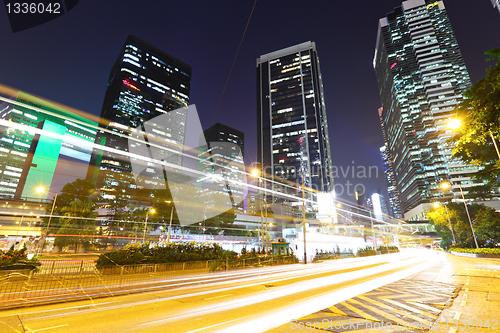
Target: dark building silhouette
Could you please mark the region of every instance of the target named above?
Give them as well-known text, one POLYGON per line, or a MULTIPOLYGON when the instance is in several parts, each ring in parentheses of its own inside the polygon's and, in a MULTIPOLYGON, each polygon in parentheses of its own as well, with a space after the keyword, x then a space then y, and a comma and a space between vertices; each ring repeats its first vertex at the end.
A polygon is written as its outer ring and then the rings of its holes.
POLYGON ((258 163, 268 180, 280 182, 286 181, 292 183, 292 188, 286 187, 280 189, 273 184, 275 190, 280 190, 293 194, 297 193, 293 184, 301 184, 304 178, 305 185, 318 191, 329 192, 333 190, 333 181, 332 166, 323 88, 320 66, 315 43, 311 41, 263 55, 257 59, 257 74, 258 142, 258 163))

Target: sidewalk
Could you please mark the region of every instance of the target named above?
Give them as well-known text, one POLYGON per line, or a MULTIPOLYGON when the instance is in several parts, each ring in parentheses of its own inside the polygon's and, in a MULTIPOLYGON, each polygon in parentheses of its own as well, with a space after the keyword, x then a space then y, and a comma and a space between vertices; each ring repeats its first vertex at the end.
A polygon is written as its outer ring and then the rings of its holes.
POLYGON ((467 265, 462 270, 454 274, 452 282, 462 286, 458 296, 449 308, 444 309, 438 319, 439 323, 436 328, 432 328, 429 332, 436 333, 447 332, 445 333, 464 332, 484 332, 488 330, 500 332, 500 261, 496 259, 462 258, 467 265))

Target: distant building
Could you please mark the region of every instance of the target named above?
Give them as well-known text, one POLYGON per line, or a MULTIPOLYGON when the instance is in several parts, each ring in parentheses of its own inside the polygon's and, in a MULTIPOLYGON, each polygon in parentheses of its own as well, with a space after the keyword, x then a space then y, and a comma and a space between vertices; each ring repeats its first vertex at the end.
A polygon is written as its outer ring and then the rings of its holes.
MULTIPOLYGON (((238 158, 243 157, 244 155, 244 133, 225 125, 220 123, 216 123, 204 131, 205 138, 207 143, 210 144, 210 142, 229 142, 237 145, 240 149, 241 154, 238 154, 238 158)), ((243 162, 241 159, 239 162, 243 162)))
POLYGON ((355 190, 355 196, 356 204, 361 207, 368 207, 367 204, 367 199, 364 193, 364 190, 358 188, 358 189, 355 190))
MULTIPOLYGON (((191 77, 191 67, 183 62, 134 36, 129 35, 117 59, 112 67, 102 109, 100 128, 95 141, 101 148, 94 149, 87 178, 94 182, 101 193, 101 199, 109 202, 126 201, 133 199, 136 188, 152 186, 164 186, 164 175, 161 167, 147 168, 138 183, 132 174, 132 162, 129 156, 129 143, 135 150, 143 152, 146 157, 152 143, 182 152, 185 136, 185 128, 189 98, 191 77), (168 125, 151 120, 165 114, 169 115, 168 125)), ((182 155, 178 154, 173 164, 182 165, 182 155)), ((160 159, 159 155, 150 157, 160 159)))
POLYGON ((223 176, 224 182, 218 182, 219 192, 228 193, 231 200, 234 211, 241 214, 246 210, 246 201, 244 200, 246 189, 245 183, 246 179, 245 175, 244 152, 244 133, 220 123, 217 123, 204 131, 204 135, 207 145, 200 145, 199 150, 200 164, 202 164, 201 171, 217 174, 223 176))
POLYGON ((268 180, 275 181, 280 183, 287 182, 291 187, 281 187, 273 184, 273 190, 301 196, 297 189, 297 185, 301 185, 304 179, 305 186, 321 192, 329 192, 333 190, 333 180, 331 156, 321 71, 315 43, 310 41, 260 56, 257 60, 257 76, 258 96, 257 100, 258 118, 258 163, 268 180))
POLYGON ((465 189, 475 184, 469 177, 478 170, 451 157, 451 149, 446 142, 453 134, 448 125, 449 120, 456 115, 455 108, 463 99, 463 93, 472 85, 469 76, 443 2, 432 0, 409 0, 380 20, 379 24, 374 61, 374 67, 379 89, 382 106, 380 114, 386 144, 385 153, 389 158, 395 185, 394 193, 399 196, 402 212, 408 218, 430 202, 451 200, 454 194, 444 190, 439 185, 444 181, 453 181, 457 190, 459 182, 465 189))
POLYGON ((87 119, 83 116, 70 111, 46 101, 23 92, 19 92, 11 97, 12 103, 6 102, 0 105, 0 197, 6 199, 12 198, 16 199, 27 198, 34 200, 42 200, 60 191, 65 184, 72 182, 78 178, 85 178, 96 133, 97 123, 87 119), (44 188, 43 192, 36 192, 39 187, 44 188))

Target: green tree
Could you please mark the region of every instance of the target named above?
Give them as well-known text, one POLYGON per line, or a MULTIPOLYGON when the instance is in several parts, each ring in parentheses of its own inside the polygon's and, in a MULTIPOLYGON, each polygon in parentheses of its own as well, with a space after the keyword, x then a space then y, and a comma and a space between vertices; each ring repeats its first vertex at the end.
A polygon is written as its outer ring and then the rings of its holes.
POLYGON ((495 209, 488 207, 484 207, 477 212, 474 218, 475 224, 475 232, 478 239, 478 242, 483 243, 485 247, 496 247, 500 242, 500 213, 496 212, 495 209))
POLYGON ((493 195, 493 186, 490 184, 485 184, 483 185, 479 185, 473 186, 468 188, 468 192, 465 196, 466 199, 478 199, 485 200, 490 199, 493 195))
MULTIPOLYGON (((475 248, 475 244, 470 224, 463 203, 449 203, 447 206, 448 216, 444 206, 433 208, 427 212, 427 216, 430 222, 435 226, 436 232, 442 239, 441 244, 442 248, 448 248, 452 243, 452 236, 450 226, 451 222, 457 244, 462 244, 468 247, 475 248)), ((477 240, 480 247, 496 246, 500 241, 500 215, 492 208, 482 205, 473 203, 467 206, 471 217, 472 223, 477 240)))
POLYGON ((476 178, 483 179, 492 184, 496 183, 497 179, 500 174, 500 162, 497 155, 492 140, 492 136, 498 141, 500 133, 500 48, 495 48, 484 53, 490 56, 487 60, 497 60, 495 66, 487 68, 486 78, 480 80, 469 89, 464 95, 466 98, 460 105, 458 109, 458 114, 464 125, 457 131, 455 137, 451 139, 454 144, 453 155, 468 163, 480 166, 483 168, 476 174, 476 178))
MULTIPOLYGON (((427 216, 430 222, 434 225, 436 232, 441 238, 440 246, 445 249, 447 249, 452 245, 453 241, 453 236, 452 232, 448 218, 451 210, 452 215, 450 218, 450 222, 453 216, 455 220, 455 214, 458 212, 449 208, 445 208, 444 206, 440 206, 431 210, 427 212, 427 216)), ((455 230, 452 231, 455 233, 455 230)))
POLYGON ((97 214, 95 211, 95 203, 87 200, 76 200, 70 202, 69 206, 63 207, 64 215, 65 218, 60 219, 61 226, 57 232, 55 239, 54 245, 60 248, 70 245, 74 245, 76 253, 81 247, 88 249, 93 240, 91 237, 85 237, 87 236, 96 234, 96 220, 97 214))
MULTIPOLYGON (((61 191, 46 207, 47 216, 52 212, 52 217, 47 234, 56 234, 56 239, 54 245, 60 249, 64 246, 71 245, 76 245, 80 240, 85 247, 90 244, 88 237, 84 242, 82 235, 87 234, 91 224, 95 230, 95 218, 97 215, 95 212, 96 193, 94 184, 84 179, 76 179, 75 181, 67 184, 63 187, 61 191), (88 220, 81 219, 86 217, 88 220), (63 235, 72 235, 70 236, 61 236, 63 235), (51 208, 54 207, 53 213, 51 208)), ((50 217, 46 217, 43 222, 47 228, 50 217)))

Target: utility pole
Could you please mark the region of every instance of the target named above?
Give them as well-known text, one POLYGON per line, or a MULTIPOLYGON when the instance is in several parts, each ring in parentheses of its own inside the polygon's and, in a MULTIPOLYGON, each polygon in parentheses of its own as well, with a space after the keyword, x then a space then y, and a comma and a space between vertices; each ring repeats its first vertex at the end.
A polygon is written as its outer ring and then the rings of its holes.
POLYGON ((304 264, 307 264, 306 242, 306 233, 305 214, 305 182, 304 175, 302 175, 302 196, 303 202, 302 209, 303 217, 302 215, 303 229, 303 237, 304 255, 304 264))

